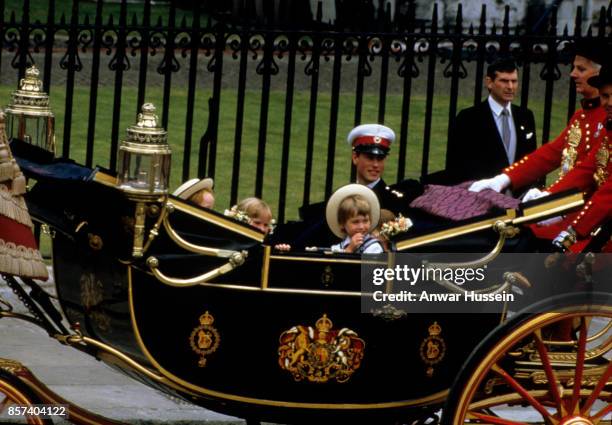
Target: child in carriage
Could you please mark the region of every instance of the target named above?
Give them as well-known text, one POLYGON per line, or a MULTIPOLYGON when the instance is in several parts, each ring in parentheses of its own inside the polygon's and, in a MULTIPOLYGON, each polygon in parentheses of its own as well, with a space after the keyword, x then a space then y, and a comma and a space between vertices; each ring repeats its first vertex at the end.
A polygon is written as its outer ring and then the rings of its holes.
POLYGON ((334 252, 340 252, 364 254, 375 254, 384 252, 384 248, 379 239, 371 235, 372 230, 378 225, 380 214, 380 208, 378 200, 373 191, 365 186, 357 184, 349 184, 337 190, 332 196, 327 204, 326 215, 328 225, 335 235, 344 239, 330 248, 334 252))
POLYGON ((272 226, 272 213, 268 204, 261 199, 254 197, 249 197, 242 200, 230 209, 225 211, 225 215, 247 223, 251 226, 258 229, 266 234, 270 233, 272 226))
POLYGON ((213 179, 209 178, 200 179, 194 178, 184 183, 173 192, 173 195, 192 203, 192 204, 211 209, 214 207, 215 200, 213 190, 213 179))

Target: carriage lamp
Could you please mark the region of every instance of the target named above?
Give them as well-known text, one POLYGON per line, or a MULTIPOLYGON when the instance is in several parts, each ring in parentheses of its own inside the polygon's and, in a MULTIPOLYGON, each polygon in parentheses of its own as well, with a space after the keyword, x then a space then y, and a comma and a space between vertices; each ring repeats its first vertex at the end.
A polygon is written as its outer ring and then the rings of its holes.
POLYGON ((49 95, 43 91, 43 84, 39 77, 40 73, 35 65, 26 70, 25 77, 20 80, 19 89, 13 92, 11 102, 5 109, 7 134, 11 138, 18 139, 55 153, 54 115, 49 108, 49 95))
POLYGON ((138 116, 137 123, 127 128, 127 140, 122 141, 119 150, 119 171, 117 184, 121 190, 134 197, 154 198, 168 193, 169 178, 171 161, 171 150, 167 142, 167 132, 158 125, 158 118, 155 113, 156 109, 152 103, 144 103, 138 116))
POLYGON ((143 256, 145 249, 145 221, 147 214, 150 215, 159 208, 153 203, 161 196, 167 195, 168 191, 171 157, 171 150, 167 142, 167 132, 158 125, 158 119, 155 106, 150 103, 143 104, 136 123, 127 129, 127 139, 122 142, 119 148, 119 171, 117 181, 118 188, 124 192, 128 198, 136 201, 134 217, 134 234, 132 252, 132 257, 139 258, 143 256))

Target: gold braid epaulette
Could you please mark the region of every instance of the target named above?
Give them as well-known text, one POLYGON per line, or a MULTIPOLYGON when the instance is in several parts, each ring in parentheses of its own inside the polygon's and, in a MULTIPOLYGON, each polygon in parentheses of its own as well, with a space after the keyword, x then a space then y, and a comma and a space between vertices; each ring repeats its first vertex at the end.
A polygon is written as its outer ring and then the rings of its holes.
POLYGON ((608 179, 609 175, 608 170, 607 170, 610 157, 608 142, 608 138, 609 137, 605 136, 598 151, 596 155, 596 170, 593 177, 598 187, 599 187, 608 179))
POLYGON ((570 126, 566 136, 567 145, 562 152, 561 170, 559 176, 561 177, 571 170, 574 166, 577 158, 577 148, 581 141, 582 135, 582 131, 579 120, 577 118, 570 126))

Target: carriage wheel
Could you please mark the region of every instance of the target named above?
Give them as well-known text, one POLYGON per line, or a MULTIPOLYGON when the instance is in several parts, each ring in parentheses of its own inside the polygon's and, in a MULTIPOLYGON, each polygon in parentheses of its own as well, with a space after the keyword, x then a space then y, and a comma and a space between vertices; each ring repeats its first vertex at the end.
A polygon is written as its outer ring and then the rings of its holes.
POLYGON ((531 424, 562 425, 585 425, 610 424, 612 419, 612 306, 609 296, 600 294, 598 302, 593 304, 593 294, 581 303, 574 299, 573 307, 555 308, 555 312, 518 316, 488 336, 473 353, 455 382, 444 410, 443 424, 487 424, 508 425, 531 424), (554 340, 555 330, 570 323, 571 340, 554 340))
MULTIPOLYGON (((22 382, 15 376, 5 371, 0 370, 0 418, 9 419, 8 411, 11 406, 29 406, 42 403, 40 399, 22 382)), ((20 422, 34 425, 52 425, 52 421, 47 419, 43 419, 33 416, 20 416, 14 418, 20 422)))

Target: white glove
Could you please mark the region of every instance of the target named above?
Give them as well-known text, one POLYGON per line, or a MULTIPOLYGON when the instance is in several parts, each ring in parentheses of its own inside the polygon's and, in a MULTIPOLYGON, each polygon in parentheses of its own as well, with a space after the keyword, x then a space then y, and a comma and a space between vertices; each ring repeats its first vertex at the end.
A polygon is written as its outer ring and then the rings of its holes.
POLYGON ((559 233, 552 243, 558 249, 563 252, 567 251, 577 240, 577 236, 575 230, 569 225, 567 229, 559 233))
POLYGON ((502 173, 492 178, 480 180, 475 182, 470 186, 468 190, 474 192, 479 192, 486 189, 490 189, 495 191, 500 192, 508 187, 511 183, 510 179, 507 175, 502 173))
POLYGON ((546 226, 554 224, 563 220, 563 216, 557 216, 538 222, 537 225, 540 226, 546 226))
POLYGON ((526 202, 550 195, 550 192, 545 191, 541 191, 537 188, 533 188, 526 192, 521 201, 526 202))

